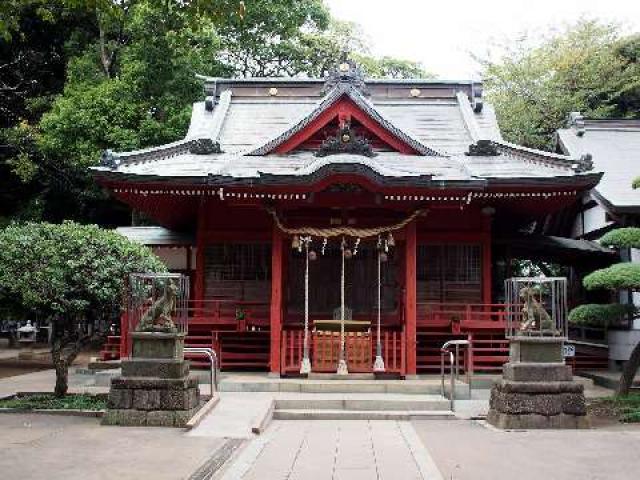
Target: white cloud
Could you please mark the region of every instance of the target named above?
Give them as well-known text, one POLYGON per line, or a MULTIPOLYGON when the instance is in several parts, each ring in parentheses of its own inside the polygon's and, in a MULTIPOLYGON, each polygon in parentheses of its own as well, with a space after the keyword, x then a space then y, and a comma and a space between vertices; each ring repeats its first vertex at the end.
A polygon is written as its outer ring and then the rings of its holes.
POLYGON ((325 0, 335 18, 358 22, 370 40, 373 54, 388 55, 422 62, 426 68, 442 78, 460 79, 472 77, 478 69, 469 53, 484 54, 494 41, 516 38, 522 32, 538 33, 567 24, 574 23, 581 18, 594 18, 621 23, 628 31, 640 31, 640 1, 634 0, 475 0, 438 1, 428 0, 325 0))

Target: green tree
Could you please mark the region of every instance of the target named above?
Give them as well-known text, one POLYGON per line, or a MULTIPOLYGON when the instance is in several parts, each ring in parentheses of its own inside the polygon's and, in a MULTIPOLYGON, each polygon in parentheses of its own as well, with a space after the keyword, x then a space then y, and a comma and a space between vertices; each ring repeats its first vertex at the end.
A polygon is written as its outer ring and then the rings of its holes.
POLYGON ((36 80, 39 66, 51 51, 47 40, 52 38, 58 63, 50 76, 55 86, 43 93, 27 91, 14 102, 18 107, 6 128, 0 130, 0 193, 0 216, 7 219, 60 221, 66 218, 109 225, 126 223, 128 213, 125 207, 112 203, 89 177, 87 166, 96 165, 103 149, 129 150, 167 143, 181 138, 187 129, 192 103, 202 96, 202 85, 196 78, 196 73, 213 76, 323 76, 336 64, 344 48, 350 49, 369 75, 376 77, 427 76, 418 64, 389 58, 376 59, 369 54, 364 37, 355 25, 331 20, 322 0, 221 0, 214 2, 206 0, 30 0, 24 3, 9 1, 0 10, 10 20, 4 23, 5 40, 0 43, 9 52, 16 50, 24 39, 40 39, 29 44, 36 53, 25 80, 36 80), (31 36, 27 25, 45 25, 31 36))
POLYGON ((488 99, 494 104, 503 135, 510 141, 537 148, 552 148, 554 132, 564 124, 570 111, 580 111, 588 117, 640 116, 640 65, 637 60, 638 46, 638 37, 621 38, 618 27, 593 21, 583 21, 565 30, 546 38, 537 46, 531 47, 533 39, 526 37, 503 48, 504 53, 497 61, 482 59, 488 99))
MULTIPOLYGON (((640 264, 624 262, 603 269, 597 270, 584 277, 583 284, 587 290, 593 290, 604 289, 616 292, 621 290, 640 291, 640 264)), ((569 322, 579 325, 597 325, 605 327, 618 323, 622 318, 634 317, 638 310, 632 305, 624 305, 612 304, 608 305, 586 304, 573 309, 569 315, 569 322)), ((615 229, 604 235, 600 240, 603 245, 618 248, 640 248, 640 228, 632 227, 615 229)), ((629 393, 634 377, 640 365, 640 342, 632 350, 629 360, 625 363, 618 388, 618 394, 625 395, 629 393)))
POLYGON ((68 386, 68 368, 84 345, 97 333, 101 324, 112 318, 115 312, 119 312, 128 275, 135 272, 160 272, 166 270, 165 266, 148 248, 132 242, 117 233, 89 225, 85 226, 70 222, 56 225, 43 223, 14 224, 0 230, 0 288, 4 296, 11 298, 27 310, 36 311, 50 319, 53 330, 53 339, 51 349, 56 376, 55 394, 59 396, 66 394, 68 386))

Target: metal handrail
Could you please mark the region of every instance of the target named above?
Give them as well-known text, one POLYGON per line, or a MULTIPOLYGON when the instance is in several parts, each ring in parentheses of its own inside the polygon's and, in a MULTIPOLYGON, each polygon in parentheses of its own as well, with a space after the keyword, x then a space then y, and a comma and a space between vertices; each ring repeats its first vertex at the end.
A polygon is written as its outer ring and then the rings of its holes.
MULTIPOLYGON (((459 376, 459 350, 460 346, 467 346, 467 353, 469 352, 468 348, 471 343, 467 340, 451 340, 446 342, 445 342, 441 348, 441 395, 445 397, 445 373, 444 369, 445 361, 445 354, 448 353, 450 362, 450 408, 452 412, 454 410, 455 392, 455 380, 457 380, 459 376), (455 354, 449 350, 450 346, 455 346, 455 354)), ((469 396, 471 396, 471 382, 469 366, 467 362, 466 370, 466 374, 469 391, 469 396)))
POLYGON ((218 391, 218 373, 219 369, 218 358, 216 352, 212 348, 198 347, 184 347, 184 353, 205 355, 209 358, 210 362, 210 375, 211 395, 218 391))

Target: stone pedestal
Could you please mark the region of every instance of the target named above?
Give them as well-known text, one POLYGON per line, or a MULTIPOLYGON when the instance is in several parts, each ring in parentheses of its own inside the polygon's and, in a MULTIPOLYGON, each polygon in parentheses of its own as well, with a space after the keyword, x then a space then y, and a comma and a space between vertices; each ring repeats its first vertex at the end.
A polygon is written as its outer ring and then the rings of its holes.
POLYGON ((573 381, 571 367, 564 364, 562 353, 563 339, 548 337, 527 337, 512 339, 510 347, 510 360, 503 368, 503 378, 491 389, 490 408, 487 419, 489 423, 499 428, 507 429, 572 428, 585 428, 589 426, 586 410, 583 385, 573 381))
POLYGON ((153 426, 168 426, 183 427, 198 409, 200 400, 197 378, 189 375, 189 363, 184 358, 184 334, 149 332, 134 332, 130 334, 132 339, 132 357, 121 361, 122 375, 112 379, 108 402, 108 408, 102 423, 108 425, 153 426))

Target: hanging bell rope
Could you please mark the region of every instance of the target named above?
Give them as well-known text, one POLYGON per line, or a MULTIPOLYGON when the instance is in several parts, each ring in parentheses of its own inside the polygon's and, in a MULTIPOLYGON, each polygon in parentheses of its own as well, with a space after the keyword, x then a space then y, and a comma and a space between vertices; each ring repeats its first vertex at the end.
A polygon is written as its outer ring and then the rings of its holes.
POLYGON ((376 236, 401 229, 407 225, 420 215, 424 211, 420 209, 414 211, 411 215, 400 222, 392 225, 370 228, 358 228, 346 226, 326 228, 307 227, 293 228, 289 228, 284 226, 274 209, 268 208, 267 211, 273 216, 275 224, 282 232, 291 235, 309 235, 328 238, 330 237, 345 236, 364 238, 376 236))

